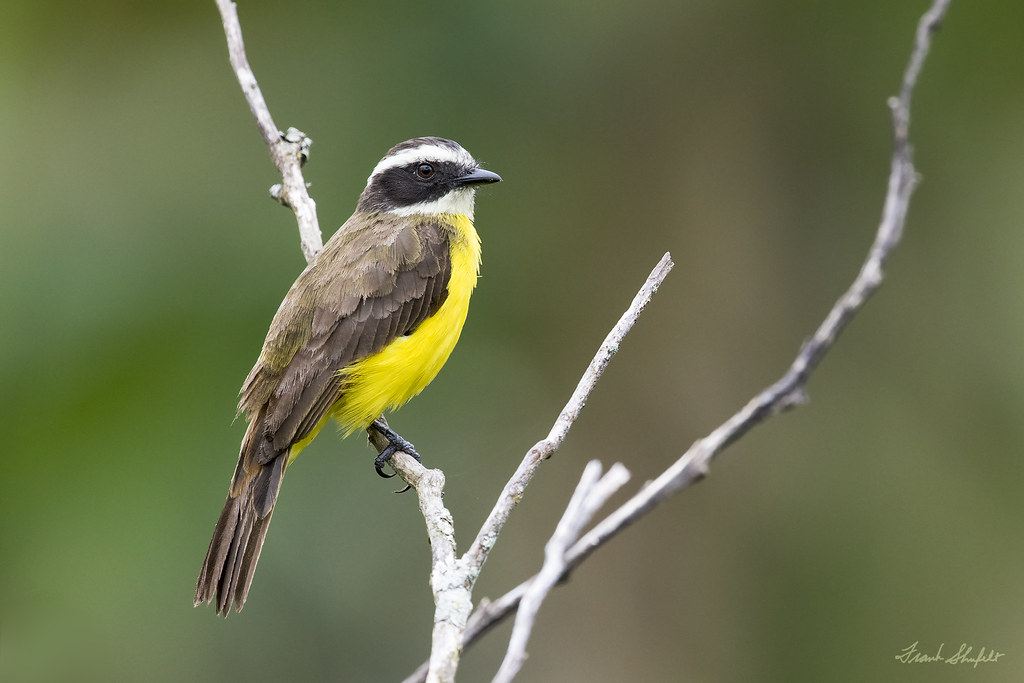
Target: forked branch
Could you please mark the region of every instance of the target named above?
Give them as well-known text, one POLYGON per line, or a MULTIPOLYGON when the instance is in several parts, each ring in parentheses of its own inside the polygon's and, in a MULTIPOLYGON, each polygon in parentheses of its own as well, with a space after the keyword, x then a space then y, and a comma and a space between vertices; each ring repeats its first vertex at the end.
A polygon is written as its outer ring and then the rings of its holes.
MULTIPOLYGON (((901 238, 912 193, 917 183, 909 140, 909 128, 912 96, 934 35, 946 14, 951 0, 935 0, 919 21, 910 59, 903 75, 899 94, 888 101, 892 115, 894 138, 887 192, 875 239, 856 279, 836 302, 814 334, 802 347, 786 373, 776 382, 761 392, 713 432, 696 443, 656 479, 648 484, 629 500, 596 525, 565 553, 565 569, 560 578, 564 579, 592 553, 624 529, 640 519, 665 499, 703 478, 713 457, 765 419, 804 403, 806 385, 811 375, 850 321, 882 283, 885 262, 901 238)), ((476 641, 481 635, 515 611, 532 583, 537 580, 536 576, 523 582, 496 600, 482 603, 468 623, 463 643, 464 649, 476 641)), ((405 683, 422 680, 417 670, 405 683)))

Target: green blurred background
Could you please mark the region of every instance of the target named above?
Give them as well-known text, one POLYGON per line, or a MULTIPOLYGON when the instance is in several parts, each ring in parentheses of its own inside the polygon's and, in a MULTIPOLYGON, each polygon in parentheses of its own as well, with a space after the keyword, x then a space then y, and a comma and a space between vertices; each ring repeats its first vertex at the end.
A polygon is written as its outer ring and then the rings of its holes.
MULTIPOLYGON (((297 126, 316 141, 306 173, 327 236, 348 216, 371 168, 392 144, 416 135, 452 136, 506 180, 479 193, 476 219, 485 244, 483 274, 461 344, 437 381, 391 421, 448 475, 447 499, 465 547, 526 448, 543 436, 599 343, 663 252, 671 250, 677 266, 621 350, 561 452, 543 467, 487 564, 475 596, 497 596, 538 569, 544 545, 588 458, 624 462, 634 474, 630 493, 778 376, 860 266, 881 212, 891 140, 886 98, 896 91, 925 2, 862 1, 410 2, 326 3, 240 2, 249 57, 279 126, 297 126)), ((234 463, 244 424, 232 421, 236 396, 284 291, 303 266, 293 216, 266 197, 275 174, 227 62, 220 20, 212 1, 169 2, 5 0, 0 32, 0 425, 0 678, 4 681, 395 681, 427 656, 432 608, 427 582, 429 554, 415 499, 374 475, 366 441, 323 435, 290 470, 246 610, 225 620, 191 605, 193 587, 234 463)), ((810 405, 758 428, 716 461, 708 480, 671 501, 594 556, 545 603, 523 681, 1018 681, 1024 679, 1024 605, 1021 485, 1024 478, 1024 190, 1024 4, 956 1, 928 60, 915 101, 912 135, 922 181, 886 282, 812 379, 810 405), (998 664, 902 665, 893 657, 913 642, 951 655, 961 642, 1005 652, 998 664)), ((489 681, 507 644, 507 624, 465 655, 460 681, 489 681)))

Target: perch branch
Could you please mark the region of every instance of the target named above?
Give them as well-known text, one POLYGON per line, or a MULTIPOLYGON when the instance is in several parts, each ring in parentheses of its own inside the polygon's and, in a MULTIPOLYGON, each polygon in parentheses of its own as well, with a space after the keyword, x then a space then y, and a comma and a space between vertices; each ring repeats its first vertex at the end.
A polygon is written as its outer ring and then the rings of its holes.
MULTIPOLYGON (((442 470, 426 468, 413 457, 401 451, 396 451, 389 461, 389 465, 404 481, 415 489, 426 525, 432 555, 430 581, 435 607, 430 659, 422 668, 423 680, 443 682, 454 681, 461 651, 462 638, 472 606, 472 584, 462 579, 466 573, 457 557, 453 517, 443 504, 444 476, 442 470)), ((387 438, 371 428, 368 432, 370 442, 380 453, 388 446, 387 438)))

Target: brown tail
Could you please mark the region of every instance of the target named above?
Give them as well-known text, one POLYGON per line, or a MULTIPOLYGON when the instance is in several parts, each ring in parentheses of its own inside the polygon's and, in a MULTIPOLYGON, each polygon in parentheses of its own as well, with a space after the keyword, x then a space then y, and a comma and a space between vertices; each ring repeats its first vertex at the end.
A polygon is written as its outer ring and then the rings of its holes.
POLYGON ((216 599, 217 613, 227 616, 233 600, 237 612, 243 608, 271 519, 288 458, 288 450, 283 452, 266 464, 253 466, 252 462, 246 463, 246 449, 243 445, 243 450, 232 486, 219 519, 198 579, 194 602, 196 606, 216 599))

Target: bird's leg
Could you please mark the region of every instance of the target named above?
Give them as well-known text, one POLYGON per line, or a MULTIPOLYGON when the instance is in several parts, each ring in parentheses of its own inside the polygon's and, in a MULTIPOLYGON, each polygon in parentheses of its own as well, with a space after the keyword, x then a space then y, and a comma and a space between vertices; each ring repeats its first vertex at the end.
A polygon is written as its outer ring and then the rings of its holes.
POLYGON ((415 458, 418 463, 422 461, 420 456, 411 443, 404 439, 389 427, 380 417, 369 426, 389 441, 388 445, 376 458, 374 462, 375 471, 382 477, 389 478, 396 474, 385 474, 382 469, 383 465, 388 462, 395 452, 401 451, 415 458))

